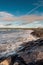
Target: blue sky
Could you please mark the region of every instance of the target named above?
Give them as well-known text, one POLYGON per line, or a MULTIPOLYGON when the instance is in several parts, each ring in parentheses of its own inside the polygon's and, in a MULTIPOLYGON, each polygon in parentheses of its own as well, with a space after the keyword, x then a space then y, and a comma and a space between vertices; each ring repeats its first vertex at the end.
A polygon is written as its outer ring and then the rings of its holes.
POLYGON ((37 1, 35 0, 3 0, 5 1, 1 0, 0 1, 0 11, 6 11, 14 15, 18 16, 23 15, 27 13, 29 11, 35 6, 31 5, 34 4, 32 3, 37 1))
POLYGON ((42 25, 43 27, 42 23, 43 25, 43 3, 42 2, 43 0, 0 0, 0 26, 4 26, 3 25, 5 26, 7 24, 12 24, 9 26, 13 25, 11 26, 18 27, 16 26, 21 27, 40 27, 42 25), (33 23, 36 22, 38 23, 33 23), (35 19, 34 17, 35 15, 35 19), (32 18, 33 16, 33 20, 32 18), (37 18, 38 16, 38 20, 37 18), (23 20, 23 18, 24 18, 24 19, 23 20), (30 21, 30 19, 31 19, 31 20, 30 21))
MULTIPOLYGON (((24 14, 27 14, 27 12, 29 12, 32 8, 36 7, 36 5, 34 5, 34 3, 38 3, 39 2, 39 0, 0 0, 0 11, 7 11, 8 13, 10 13, 16 16, 24 15, 24 14)), ((39 11, 40 13, 43 12, 43 7, 40 7, 40 8, 36 9, 36 11, 39 11)), ((35 13, 34 11, 30 14, 35 13)), ((41 1, 41 0, 40 0, 41 1)))

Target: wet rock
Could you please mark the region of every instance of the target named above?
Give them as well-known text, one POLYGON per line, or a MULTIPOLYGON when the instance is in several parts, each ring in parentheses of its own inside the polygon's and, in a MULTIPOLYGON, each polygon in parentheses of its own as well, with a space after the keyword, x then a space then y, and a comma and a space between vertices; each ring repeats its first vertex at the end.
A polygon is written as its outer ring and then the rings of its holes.
POLYGON ((19 51, 20 56, 23 58, 24 58, 25 62, 28 63, 33 62, 31 61, 37 62, 35 61, 43 59, 43 38, 37 40, 35 41, 31 41, 23 44, 21 45, 25 47, 22 49, 20 50, 22 51, 19 51))
MULTIPOLYGON (((5 60, 10 57, 11 60, 8 65, 10 64, 10 65, 14 65, 15 64, 15 62, 19 62, 20 63, 20 65, 27 65, 28 64, 28 65, 40 65, 43 64, 43 38, 40 38, 41 39, 35 40, 35 41, 24 42, 23 44, 21 44, 21 46, 18 49, 17 48, 15 52, 13 51, 12 52, 7 52, 7 54, 4 54, 4 56, 0 56, 0 60, 2 60, 2 59, 5 60), (4 58, 4 59, 3 59, 4 58), (10 64, 11 63, 11 64, 10 64)), ((1 61, 2 62, 2 61, 1 61)), ((4 61, 5 62, 5 61, 4 61)))

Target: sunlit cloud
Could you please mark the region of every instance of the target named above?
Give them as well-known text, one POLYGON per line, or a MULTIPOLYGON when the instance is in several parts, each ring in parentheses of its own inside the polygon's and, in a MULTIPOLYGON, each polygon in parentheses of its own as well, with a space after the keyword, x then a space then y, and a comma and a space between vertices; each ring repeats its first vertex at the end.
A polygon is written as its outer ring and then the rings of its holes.
POLYGON ((17 17, 13 15, 6 12, 0 12, 0 20, 9 21, 7 22, 12 21, 21 21, 19 20, 24 21, 25 21, 29 23, 32 22, 34 22, 36 20, 43 20, 43 16, 39 16, 34 14, 35 15, 24 15, 17 17))
POLYGON ((43 28, 42 24, 36 23, 40 21, 41 22, 42 21, 43 23, 43 15, 41 16, 33 14, 35 15, 23 15, 18 17, 6 12, 0 12, 0 22, 1 22, 3 21, 4 24, 1 23, 0 25, 0 27, 24 27, 24 28, 27 27, 41 27, 42 26, 43 28), (5 22, 9 23, 8 24, 8 25, 8 26, 5 25, 4 26, 5 22), (15 22, 14 24, 13 26, 13 22, 15 22), (10 23, 12 24, 10 25, 9 26, 10 23), (36 21, 36 22, 35 23, 35 21, 36 21))

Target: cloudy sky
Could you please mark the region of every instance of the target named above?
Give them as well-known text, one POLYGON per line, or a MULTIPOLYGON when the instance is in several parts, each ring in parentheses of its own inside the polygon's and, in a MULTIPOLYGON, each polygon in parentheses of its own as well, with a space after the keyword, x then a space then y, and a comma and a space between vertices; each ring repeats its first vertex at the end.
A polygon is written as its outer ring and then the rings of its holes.
POLYGON ((0 0, 0 27, 16 27, 27 28, 31 28, 34 27, 32 28, 39 27, 43 27, 43 0, 0 0))

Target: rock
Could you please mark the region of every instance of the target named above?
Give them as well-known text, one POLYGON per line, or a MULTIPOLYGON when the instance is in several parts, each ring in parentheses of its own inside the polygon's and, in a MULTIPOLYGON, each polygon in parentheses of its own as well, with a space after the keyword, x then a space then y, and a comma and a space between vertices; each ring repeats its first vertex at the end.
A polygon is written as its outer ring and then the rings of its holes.
POLYGON ((12 52, 7 52, 7 54, 6 53, 0 56, 0 60, 2 60, 0 63, 3 63, 2 61, 4 61, 4 64, 6 60, 7 65, 9 65, 9 64, 12 65, 15 64, 15 62, 19 62, 20 63, 20 65, 24 64, 23 65, 27 65, 28 64, 28 65, 39 65, 40 64, 41 65, 41 63, 43 63, 43 38, 40 38, 40 39, 34 41, 25 42, 23 44, 21 44, 21 47, 19 49, 16 49, 16 51, 12 51, 12 52), (9 63, 7 63, 8 61, 7 60, 8 57, 10 61, 9 63), (23 63, 21 64, 21 63, 23 63), (11 64, 10 63, 11 63, 11 64))
POLYGON ((0 64, 1 65, 10 65, 11 61, 11 58, 9 56, 7 59, 3 60, 0 64))
POLYGON ((18 51, 21 57, 24 58, 25 62, 28 63, 33 62, 31 61, 37 62, 35 61, 42 60, 43 58, 43 38, 37 40, 35 41, 31 41, 23 44, 21 45, 25 47, 19 51, 18 51))
POLYGON ((41 28, 38 29, 34 29, 34 31, 30 33, 36 37, 40 37, 39 38, 43 37, 43 29, 39 29, 41 28))

